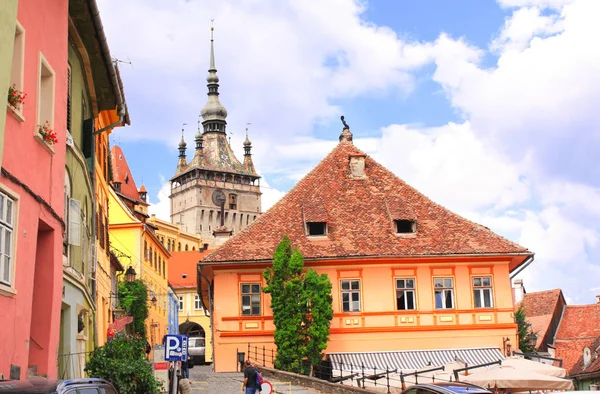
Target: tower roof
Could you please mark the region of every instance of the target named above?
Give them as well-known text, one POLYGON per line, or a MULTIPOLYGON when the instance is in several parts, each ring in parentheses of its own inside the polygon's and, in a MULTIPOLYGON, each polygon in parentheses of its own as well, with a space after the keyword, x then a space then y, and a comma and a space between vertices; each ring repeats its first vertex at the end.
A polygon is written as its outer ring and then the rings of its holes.
MULTIPOLYGON (((215 66, 214 49, 214 38, 213 36, 214 30, 211 26, 210 55, 210 64, 207 77, 208 95, 208 100, 201 113, 205 126, 209 122, 220 122, 224 124, 226 123, 227 111, 224 106, 220 103, 218 90, 219 84, 219 79, 217 75, 217 71, 215 66)), ((225 132, 224 128, 205 127, 205 132, 225 132)))
POLYGON ((354 146, 352 142, 345 138, 326 157, 277 203, 250 226, 232 238, 203 261, 207 262, 270 261, 277 245, 285 234, 289 237, 293 245, 301 251, 306 259, 353 257, 408 257, 464 255, 513 255, 511 269, 519 265, 532 254, 529 250, 498 235, 487 228, 470 221, 440 206, 397 177, 391 172, 354 146), (306 222, 326 222, 326 236, 314 237, 306 236, 306 222), (397 234, 397 224, 403 221, 414 223, 417 230, 410 234, 397 234))
POLYGON ((125 157, 120 147, 118 146, 113 146, 111 150, 112 180, 113 184, 117 182, 121 183, 119 193, 135 201, 140 201, 139 192, 134 179, 125 157))

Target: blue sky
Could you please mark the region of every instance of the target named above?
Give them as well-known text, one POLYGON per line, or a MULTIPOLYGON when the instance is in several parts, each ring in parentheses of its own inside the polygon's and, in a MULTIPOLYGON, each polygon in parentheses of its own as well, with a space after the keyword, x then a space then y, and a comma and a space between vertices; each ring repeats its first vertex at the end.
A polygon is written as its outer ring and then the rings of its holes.
POLYGON ((528 291, 562 287, 571 303, 592 303, 600 289, 600 283, 580 279, 600 275, 600 199, 598 155, 600 151, 597 110, 600 100, 600 48, 594 43, 600 29, 593 16, 600 12, 600 2, 592 0, 454 0, 385 1, 321 0, 317 3, 297 0, 230 0, 216 1, 100 0, 100 7, 113 57, 133 63, 120 65, 133 125, 114 131, 110 141, 122 147, 138 184, 143 180, 157 216, 168 217, 168 179, 173 175, 177 160, 177 146, 183 122, 190 158, 200 110, 206 102, 210 18, 215 18, 216 63, 221 84, 220 99, 229 112, 228 127, 233 148, 241 159, 245 127, 248 122, 256 167, 263 177, 263 205, 266 210, 332 149, 341 130, 340 115, 345 115, 355 137, 355 144, 438 203, 537 252, 535 263, 521 275, 528 291))

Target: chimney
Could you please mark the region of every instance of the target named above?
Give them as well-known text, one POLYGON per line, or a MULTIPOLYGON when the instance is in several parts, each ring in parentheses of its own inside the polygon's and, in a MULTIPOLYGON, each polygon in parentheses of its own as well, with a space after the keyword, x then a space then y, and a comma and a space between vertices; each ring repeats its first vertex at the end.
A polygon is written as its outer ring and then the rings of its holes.
POLYGON ((523 281, 520 279, 514 281, 513 289, 514 301, 515 304, 519 303, 523 300, 524 294, 527 294, 523 285, 523 281))
POLYGON ((600 303, 600 294, 596 295, 596 297, 597 298, 599 305, 600 303))

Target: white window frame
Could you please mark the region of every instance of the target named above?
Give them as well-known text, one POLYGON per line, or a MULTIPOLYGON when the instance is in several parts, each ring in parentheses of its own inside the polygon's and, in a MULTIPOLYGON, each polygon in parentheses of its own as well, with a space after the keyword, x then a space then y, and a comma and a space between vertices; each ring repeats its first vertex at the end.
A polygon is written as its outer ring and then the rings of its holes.
POLYGON ((199 295, 195 295, 194 302, 194 310, 199 311, 197 310, 202 310, 202 307, 199 295))
POLYGON ((242 316, 260 316, 262 313, 262 287, 261 283, 257 282, 245 282, 240 284, 240 312, 242 316), (258 313, 253 312, 254 303, 256 302, 256 296, 258 296, 258 313), (244 292, 244 286, 249 286, 249 292, 244 292), (248 308, 250 309, 245 309, 245 300, 248 300, 248 308), (258 291, 254 291, 253 288, 254 286, 258 286, 258 291), (247 310, 250 313, 246 313, 247 310))
POLYGON ((492 308, 494 307, 493 292, 493 283, 491 275, 485 275, 483 276, 478 276, 472 277, 473 295, 474 299, 473 300, 475 309, 481 309, 492 308), (489 294, 489 305, 485 305, 485 294, 487 291, 489 294), (489 284, 484 285, 484 280, 489 280, 489 284), (477 299, 479 299, 480 305, 481 306, 477 306, 477 299), (480 284, 475 284, 479 281, 480 284))
POLYGON ((341 311, 346 313, 351 312, 361 312, 362 308, 361 299, 362 301, 361 290, 361 279, 352 279, 340 279, 340 297, 341 311), (344 303, 348 301, 348 310, 344 310, 344 303), (347 301, 344 301, 344 294, 349 294, 349 297, 347 301), (348 289, 344 289, 344 283, 348 281, 348 289), (353 294, 358 294, 358 300, 354 300, 353 294), (357 283, 358 288, 353 288, 353 284, 357 283), (359 304, 354 304, 357 302, 359 304), (358 307, 355 306, 358 305, 358 307))
POLYGON ((396 292, 396 309, 402 311, 411 311, 417 309, 416 294, 416 277, 398 277, 394 279, 394 283, 396 292), (399 308, 398 301, 398 295, 400 292, 404 293, 404 308, 399 308), (408 294, 412 294, 413 308, 409 308, 408 302, 407 301, 408 297, 407 296, 408 294), (404 287, 399 287, 399 281, 404 281, 404 287), (408 286, 409 281, 412 281, 412 287, 408 286))
POLYGON ((37 120, 34 131, 34 134, 38 140, 44 144, 46 144, 38 133, 38 126, 44 124, 47 120, 49 123, 51 128, 54 128, 55 89, 56 81, 56 74, 43 54, 40 51, 39 56, 38 76, 37 97, 37 120))
POLYGON ((69 245, 74 246, 81 246, 82 230, 82 220, 81 201, 69 198, 69 220, 68 224, 69 228, 68 233, 68 239, 69 245))
POLYGON ((16 226, 18 222, 18 199, 12 194, 0 189, 1 202, 0 215, 0 288, 8 290, 13 289, 16 255, 16 226), (8 220, 7 212, 10 212, 10 220, 8 220), (7 233, 10 238, 7 240, 7 233), (5 262, 8 258, 8 264, 5 262), (5 279, 6 275, 9 278, 5 279))
MULTIPOLYGON (((17 20, 16 22, 11 70, 10 85, 14 84, 19 91, 24 91, 24 76, 25 54, 25 29, 17 20)), ((23 108, 22 107, 14 111, 18 120, 23 121, 25 120, 23 116, 23 108)))
POLYGON ((456 309, 456 303, 454 291, 454 277, 433 277, 434 287, 434 303, 435 309, 440 310, 456 309), (450 297, 452 305, 449 307, 443 302, 447 299, 447 294, 450 294, 450 297), (438 292, 441 296, 441 306, 438 306, 437 302, 437 298, 438 292), (451 286, 447 286, 447 280, 451 280, 450 281, 451 286), (440 283, 440 286, 437 284, 440 283))
POLYGON ((184 297, 182 296, 178 296, 178 305, 179 311, 183 311, 185 306, 184 297))

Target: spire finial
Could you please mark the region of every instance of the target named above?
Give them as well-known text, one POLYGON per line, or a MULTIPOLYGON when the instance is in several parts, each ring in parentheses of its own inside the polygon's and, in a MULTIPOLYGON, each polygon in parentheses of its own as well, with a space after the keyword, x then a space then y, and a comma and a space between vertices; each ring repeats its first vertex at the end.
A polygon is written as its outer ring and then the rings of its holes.
POLYGON ((340 118, 342 122, 344 127, 342 132, 339 137, 340 142, 346 141, 348 142, 352 142, 353 137, 351 131, 350 133, 350 128, 348 124, 346 123, 345 118, 343 115, 340 118))
POLYGON ((188 124, 187 123, 183 123, 182 130, 182 136, 181 140, 179 144, 179 153, 180 151, 179 157, 181 158, 185 158, 185 152, 187 144, 186 143, 184 139, 184 126, 188 124))
POLYGON ((210 42, 211 40, 210 59, 210 66, 209 71, 213 71, 212 70, 216 71, 214 56, 214 19, 215 18, 211 19, 211 30, 210 28, 211 33, 211 37, 210 42))
MULTIPOLYGON (((204 133, 211 132, 226 133, 226 122, 227 112, 223 105, 219 101, 219 90, 219 78, 217 74, 214 55, 214 26, 211 26, 210 53, 210 64, 207 79, 208 85, 208 102, 201 111, 201 115, 203 119, 204 133)), ((211 23, 215 20, 212 18, 211 23)))

